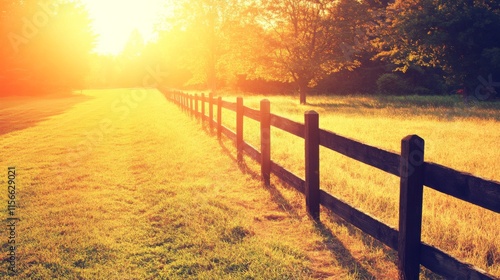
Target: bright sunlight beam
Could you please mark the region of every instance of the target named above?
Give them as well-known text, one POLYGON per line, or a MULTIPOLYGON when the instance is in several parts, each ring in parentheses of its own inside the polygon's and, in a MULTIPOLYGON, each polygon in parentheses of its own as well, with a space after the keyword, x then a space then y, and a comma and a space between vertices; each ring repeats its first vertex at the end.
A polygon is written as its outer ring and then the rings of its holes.
POLYGON ((93 21, 93 29, 98 36, 95 52, 101 54, 106 54, 117 55, 122 51, 132 31, 136 29, 140 32, 143 37, 145 42, 151 41, 155 39, 155 23, 168 8, 168 1, 162 0, 80 0, 86 6, 93 21))

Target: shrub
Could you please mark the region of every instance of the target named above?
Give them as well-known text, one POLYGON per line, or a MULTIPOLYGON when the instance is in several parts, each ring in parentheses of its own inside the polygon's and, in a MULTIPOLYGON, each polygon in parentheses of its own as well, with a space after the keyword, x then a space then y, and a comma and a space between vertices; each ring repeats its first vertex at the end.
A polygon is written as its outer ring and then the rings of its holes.
POLYGON ((382 94, 404 95, 404 94, 408 93, 409 86, 406 80, 399 76, 395 74, 391 73, 387 73, 382 75, 378 78, 377 83, 378 92, 382 94))

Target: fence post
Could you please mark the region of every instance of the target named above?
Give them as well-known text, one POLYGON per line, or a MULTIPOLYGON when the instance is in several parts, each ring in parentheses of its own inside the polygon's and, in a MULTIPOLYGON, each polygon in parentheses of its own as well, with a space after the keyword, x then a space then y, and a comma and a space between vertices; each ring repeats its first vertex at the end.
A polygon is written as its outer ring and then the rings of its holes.
POLYGON ((192 115, 195 119, 196 117, 195 104, 196 100, 196 96, 194 93, 192 96, 192 102, 191 106, 192 110, 192 115))
POLYGON ((219 96, 217 100, 217 136, 219 140, 221 140, 222 128, 222 97, 219 96))
POLYGON ((266 99, 260 101, 260 126, 261 134, 260 132, 261 138, 261 175, 265 185, 270 185, 270 171, 271 167, 270 156, 271 147, 270 130, 270 101, 266 99))
POLYGON ((398 257, 398 266, 400 278, 406 280, 419 279, 420 265, 421 228, 422 220, 423 185, 424 177, 424 140, 416 135, 409 135, 402 140, 401 151, 400 174, 400 195, 399 218, 398 257))
POLYGON ((191 95, 189 95, 189 112, 191 117, 193 117, 194 113, 193 115, 193 96, 191 95))
POLYGON ((202 125, 205 119, 205 95, 203 92, 201 95, 201 117, 202 125))
POLYGON ((243 98, 241 97, 237 97, 236 108, 236 140, 237 154, 237 158, 238 162, 242 161, 243 159, 243 119, 244 115, 243 98))
POLYGON ((313 111, 306 111, 304 117, 305 115, 305 184, 306 206, 309 215, 315 220, 319 220, 320 201, 319 184, 319 116, 317 112, 313 111))
POLYGON ((195 118, 198 118, 198 94, 195 94, 194 97, 195 107, 194 105, 195 114, 194 112, 195 118))
POLYGON ((209 126, 210 132, 212 132, 213 126, 213 94, 211 91, 209 94, 209 126))
POLYGON ((184 112, 186 111, 185 108, 185 93, 182 93, 181 98, 181 106, 184 112))
POLYGON ((184 92, 182 95, 182 107, 184 112, 188 111, 186 109, 186 95, 184 92))

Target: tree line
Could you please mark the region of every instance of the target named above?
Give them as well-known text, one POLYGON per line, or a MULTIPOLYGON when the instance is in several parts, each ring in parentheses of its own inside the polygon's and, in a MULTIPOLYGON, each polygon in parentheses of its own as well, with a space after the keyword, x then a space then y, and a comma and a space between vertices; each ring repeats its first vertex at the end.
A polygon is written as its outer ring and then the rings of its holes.
MULTIPOLYGON (((17 71, 28 71, 33 87, 41 83, 75 87, 84 86, 144 86, 144 76, 159 70, 162 74, 159 82, 166 86, 210 89, 214 92, 223 88, 233 88, 264 93, 268 91, 297 91, 301 102, 305 104, 307 95, 315 91, 337 93, 424 94, 443 94, 456 91, 486 100, 494 98, 500 81, 500 6, 497 0, 336 0, 179 0, 171 3, 172 13, 164 16, 157 26, 158 38, 155 42, 144 43, 139 32, 131 34, 129 42, 120 56, 114 57, 90 54, 95 37, 88 27, 88 15, 73 2, 67 2, 40 32, 47 35, 33 36, 29 44, 22 39, 16 41, 20 51, 12 55, 12 38, 4 23, 14 20, 14 33, 23 36, 23 32, 30 29, 21 15, 2 12, 2 40, 8 40, 8 44, 1 43, 2 70, 0 79, 12 81, 9 75, 19 77, 17 71), (57 18, 73 13, 78 16, 72 24, 57 27, 57 18), (71 34, 63 40, 55 39, 69 30, 71 34)), ((15 8, 27 4, 9 4, 15 8)), ((30 19, 31 11, 25 18, 30 19)))

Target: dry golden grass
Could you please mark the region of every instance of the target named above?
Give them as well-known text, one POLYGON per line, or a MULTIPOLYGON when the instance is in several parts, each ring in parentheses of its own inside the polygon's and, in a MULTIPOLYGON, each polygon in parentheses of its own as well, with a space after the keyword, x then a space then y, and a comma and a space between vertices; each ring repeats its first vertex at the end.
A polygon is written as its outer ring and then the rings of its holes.
MULTIPOLYGON (((0 139, 0 166, 3 171, 9 166, 16 166, 18 192, 16 213, 20 219, 17 230, 17 279, 299 279, 320 278, 343 279, 389 279, 397 276, 393 254, 376 242, 367 238, 355 229, 332 216, 324 216, 323 224, 316 225, 305 214, 302 197, 298 193, 282 186, 276 179, 271 187, 264 187, 258 179, 258 166, 250 160, 239 166, 235 163, 233 144, 226 141, 220 143, 201 129, 199 123, 184 114, 155 90, 118 90, 87 91, 81 102, 62 112, 39 100, 24 101, 31 111, 53 109, 48 118, 5 134, 0 139)), ((21 112, 18 121, 29 122, 31 113, 21 112)), ((1 262, 0 277, 5 278, 7 271, 7 262, 1 262)), ((2 248, 6 252, 6 230, 3 226, 0 235, 5 237, 2 248)), ((4 207, 0 214, 1 220, 6 221, 8 213, 4 207)), ((0 180, 5 187, 6 173, 0 180)), ((6 207, 6 194, 1 200, 6 207)))
MULTIPOLYGON (((320 127, 362 142, 374 146, 399 153, 402 138, 415 133, 426 140, 425 156, 426 161, 434 162, 488 179, 500 181, 498 169, 500 130, 500 111, 483 104, 470 108, 457 102, 441 106, 432 106, 432 100, 423 106, 414 106, 411 101, 386 103, 375 97, 309 97, 309 105, 304 106, 298 105, 296 98, 279 96, 245 96, 245 106, 258 109, 260 100, 267 97, 271 102, 271 112, 303 123, 303 113, 307 110, 316 110, 320 115, 320 127)), ((500 237, 497 232, 500 222, 500 215, 426 188, 424 192, 423 241, 438 247, 463 261, 471 263, 500 278, 500 237)), ((396 228, 398 221, 399 178, 347 158, 329 150, 321 148, 321 188, 396 228)), ((303 178, 304 147, 303 140, 276 129, 272 129, 272 159, 303 178)), ((245 119, 245 140, 258 148, 259 142, 258 123, 245 119)), ((234 113, 223 110, 225 126, 234 128, 234 113)), ((448 97, 439 101, 453 101, 453 97, 448 97)), ((228 96, 227 100, 233 101, 234 97, 228 96)))
MULTIPOLYGON (((24 100, 21 107, 13 108, 13 101, 3 102, 0 109, 4 118, 26 124, 10 130, 0 138, 1 169, 14 165, 18 171, 19 232, 18 240, 18 278, 58 279, 167 279, 304 279, 311 278, 352 279, 396 279, 395 253, 324 210, 321 224, 313 224, 305 214, 303 196, 284 186, 274 177, 272 187, 263 187, 258 179, 259 166, 247 158, 241 166, 236 165, 233 144, 226 140, 219 143, 200 128, 199 122, 188 117, 154 90, 87 91, 84 97, 75 97, 74 101, 53 99, 54 103, 65 106, 50 107, 46 100, 24 100)), ((490 179, 499 180, 496 164, 500 151, 494 148, 500 138, 494 109, 485 108, 486 119, 477 111, 474 118, 463 108, 417 107, 414 113, 409 108, 383 107, 373 98, 311 98, 309 106, 298 106, 295 99, 284 97, 270 97, 272 112, 302 122, 304 110, 313 109, 319 111, 321 127, 381 148, 398 151, 401 139, 408 134, 418 134, 426 140, 426 159, 490 179)), ((498 215, 427 189, 424 195, 424 241, 439 247, 462 260, 472 263, 494 275, 500 276, 500 242, 497 228, 500 221, 498 215)), ((397 223, 398 179, 322 148, 321 171, 322 188, 395 227, 397 223)), ((303 177, 303 140, 272 128, 272 159, 303 177)), ((245 139, 258 148, 258 123, 251 120, 245 120, 245 139)), ((224 123, 234 128, 234 114, 224 110, 224 123)), ((245 104, 257 108, 261 97, 245 97, 245 104)), ((439 278, 423 269, 422 279, 439 278)), ((0 268, 0 276, 5 277, 7 269, 5 261, 0 268)), ((4 222, 8 213, 3 209, 0 215, 4 222)))

